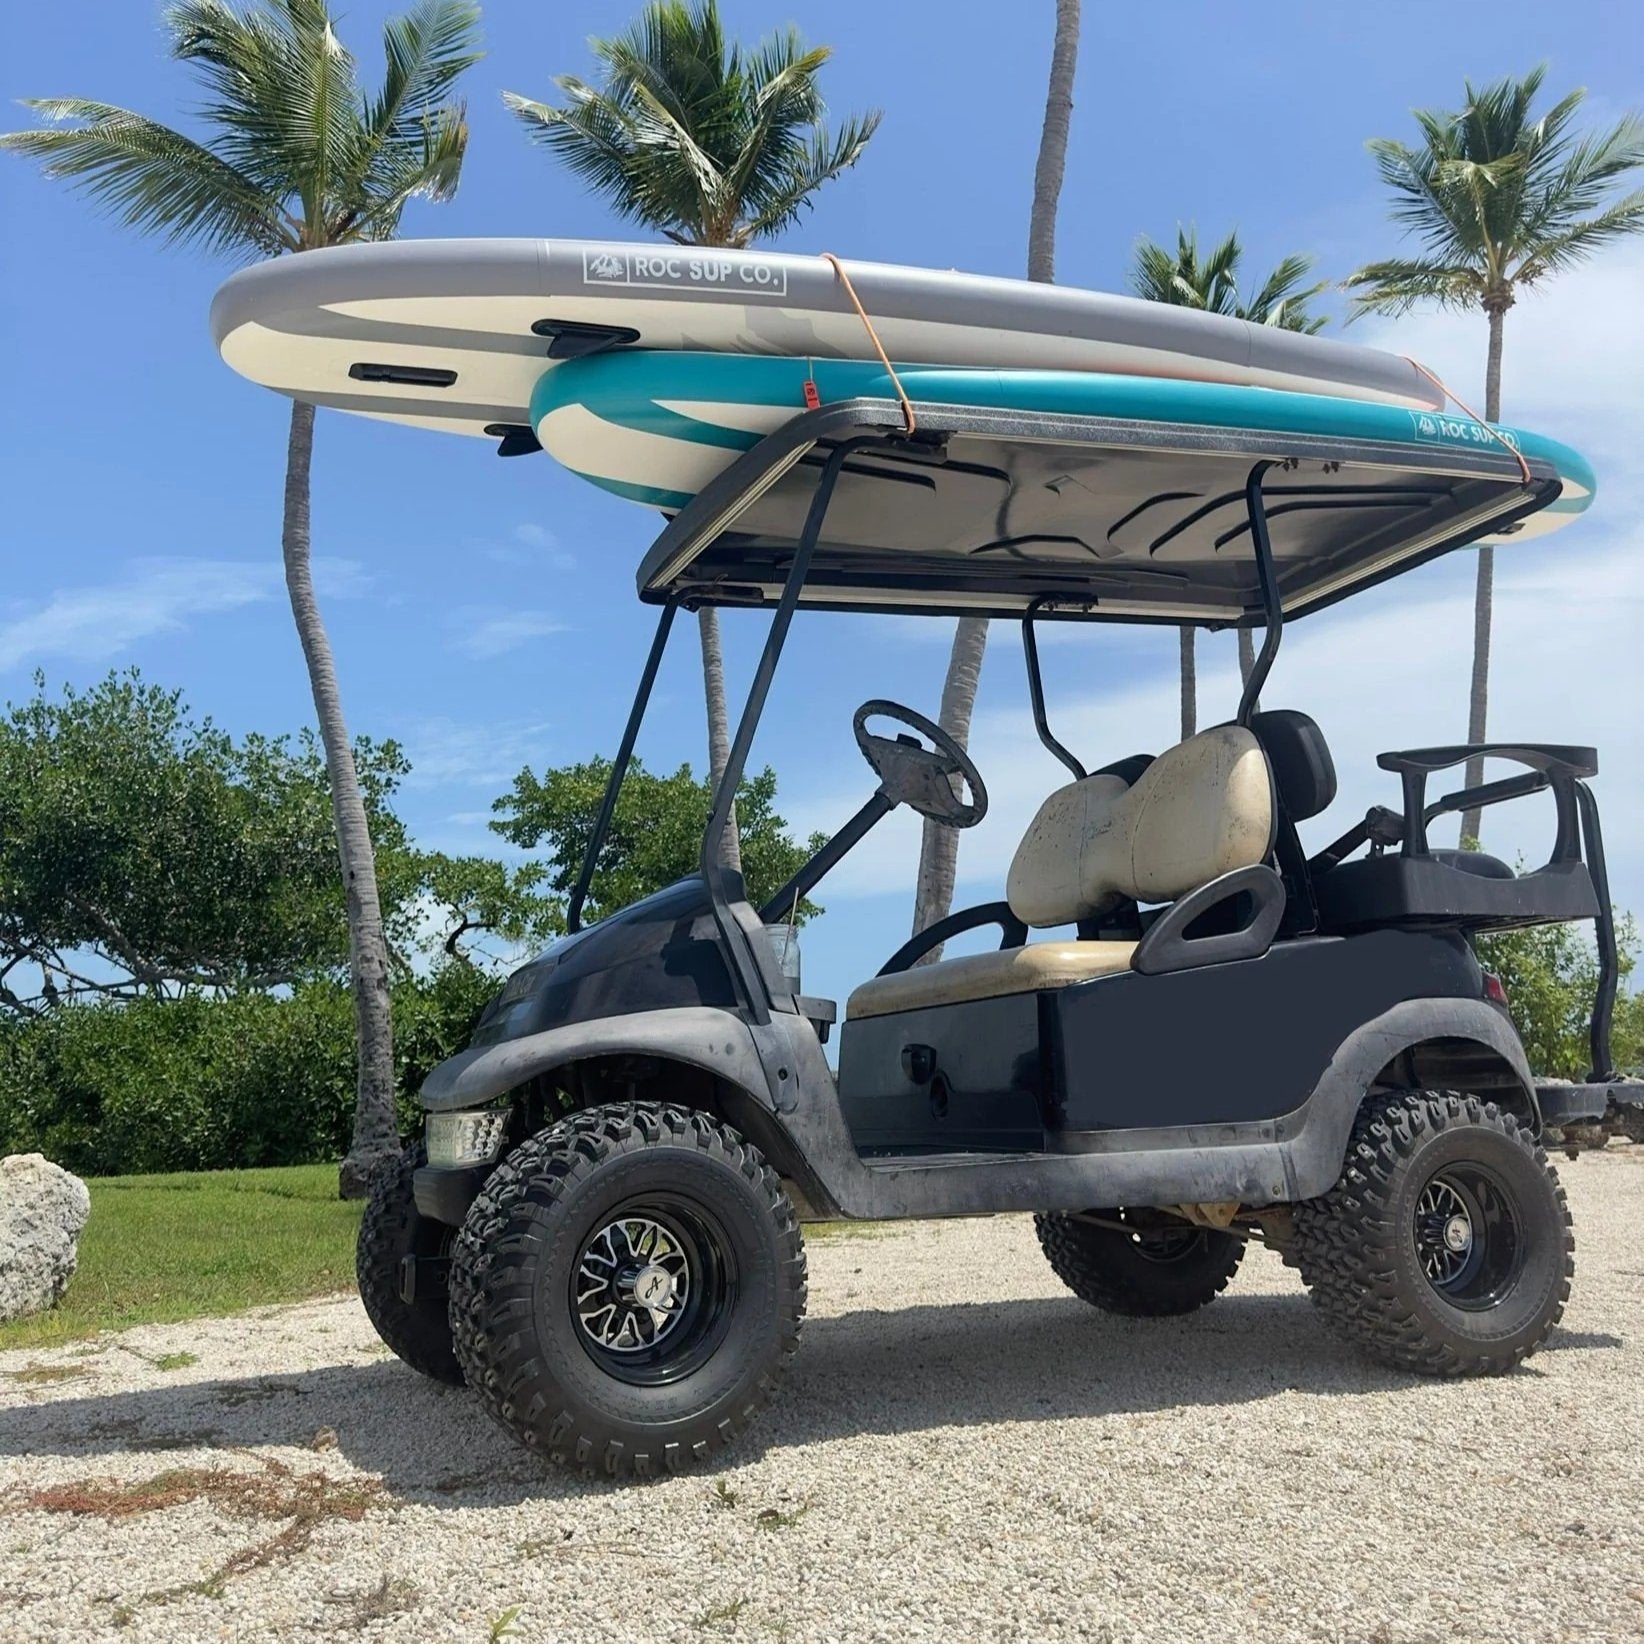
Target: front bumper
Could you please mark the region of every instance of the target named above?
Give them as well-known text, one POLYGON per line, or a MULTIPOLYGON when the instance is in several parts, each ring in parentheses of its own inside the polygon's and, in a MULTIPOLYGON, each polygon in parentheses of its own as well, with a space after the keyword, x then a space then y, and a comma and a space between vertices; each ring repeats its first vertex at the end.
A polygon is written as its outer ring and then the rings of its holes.
POLYGON ((461 1225, 471 1205, 494 1167, 490 1162, 482 1165, 446 1168, 426 1166, 413 1173, 413 1197, 418 1214, 428 1219, 455 1227, 461 1225))

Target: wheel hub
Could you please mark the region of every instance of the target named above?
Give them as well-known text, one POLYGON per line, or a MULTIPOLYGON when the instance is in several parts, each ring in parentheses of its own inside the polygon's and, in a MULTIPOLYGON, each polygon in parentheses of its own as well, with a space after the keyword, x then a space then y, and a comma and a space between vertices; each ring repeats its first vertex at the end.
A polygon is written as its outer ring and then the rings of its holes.
POLYGON ((589 1340, 606 1351, 622 1354, 642 1353, 660 1345, 677 1328, 691 1290, 691 1262, 682 1240, 658 1220, 631 1214, 602 1225, 588 1240, 579 1259, 575 1285, 575 1310, 579 1325, 589 1340))
POLYGON ((1493 1306, 1516 1280, 1525 1255, 1516 1200, 1497 1175, 1483 1166, 1464 1163, 1440 1169, 1425 1184, 1415 1206, 1412 1229, 1416 1253, 1424 1278, 1441 1297, 1454 1306, 1475 1311, 1493 1306))

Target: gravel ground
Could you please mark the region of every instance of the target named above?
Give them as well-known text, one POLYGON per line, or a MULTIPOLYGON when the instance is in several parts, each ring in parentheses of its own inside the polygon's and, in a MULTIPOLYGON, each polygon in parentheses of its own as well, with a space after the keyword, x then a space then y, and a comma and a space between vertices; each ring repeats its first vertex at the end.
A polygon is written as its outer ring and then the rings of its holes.
POLYGON ((1619 1640, 1644 1638, 1644 1354, 1636 1322, 1644 1288, 1644 1147, 1564 1165, 1577 1223, 1579 1275, 1563 1328, 1531 1363, 1502 1380, 1430 1384, 1363 1365, 1324 1336, 1292 1272, 1255 1250, 1227 1296, 1193 1319, 1139 1325, 1102 1316, 1059 1289, 1022 1218, 915 1226, 811 1243, 811 1314, 797 1371, 778 1407, 719 1471, 618 1489, 546 1471, 489 1425, 463 1393, 437 1388, 383 1355, 355 1301, 345 1298, 225 1320, 135 1330, 76 1349, 0 1353, 0 1639, 255 1640, 311 1638, 449 1640, 1224 1640, 1619 1640))

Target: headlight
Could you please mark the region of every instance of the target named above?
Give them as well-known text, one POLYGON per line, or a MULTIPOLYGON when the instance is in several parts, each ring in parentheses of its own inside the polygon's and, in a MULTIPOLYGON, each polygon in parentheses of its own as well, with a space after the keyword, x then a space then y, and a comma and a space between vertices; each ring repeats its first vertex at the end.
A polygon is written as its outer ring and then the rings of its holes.
POLYGON ((425 1128, 427 1159, 431 1166, 448 1168, 488 1163, 494 1159, 501 1148, 509 1115, 507 1108, 429 1114, 425 1128))

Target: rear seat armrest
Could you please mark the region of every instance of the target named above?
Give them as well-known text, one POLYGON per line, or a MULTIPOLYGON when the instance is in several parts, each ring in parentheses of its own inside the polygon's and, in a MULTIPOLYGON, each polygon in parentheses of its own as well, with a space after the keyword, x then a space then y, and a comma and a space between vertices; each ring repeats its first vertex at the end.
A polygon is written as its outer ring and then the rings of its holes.
POLYGON ((1000 900, 956 912, 934 923, 918 933, 894 953, 877 974, 883 976, 907 970, 920 958, 934 947, 971 930, 995 924, 1001 928, 1000 950, 1023 946, 1027 940, 1028 926, 1011 911, 1008 901, 1000 900))
POLYGON ((1490 784, 1443 798, 1437 807, 1427 807, 1425 795, 1428 776, 1478 757, 1503 758, 1541 775, 1554 792, 1557 816, 1557 836, 1550 864, 1580 860, 1580 836, 1575 789, 1578 780, 1597 774, 1597 753, 1592 747, 1491 742, 1382 753, 1377 765, 1400 775, 1403 789, 1405 828, 1402 849, 1406 856, 1428 856, 1426 824, 1436 810, 1467 809, 1477 802, 1487 803, 1517 795, 1499 791, 1510 784, 1490 784))
POLYGON ((1175 901, 1148 927, 1132 958, 1132 969, 1145 974, 1159 974, 1261 956, 1269 950, 1283 917, 1286 901, 1282 877, 1267 865, 1253 865, 1224 874, 1175 901), (1244 924, 1237 930, 1196 937, 1186 934, 1195 921, 1227 901, 1244 896, 1250 899, 1250 912, 1244 924))

